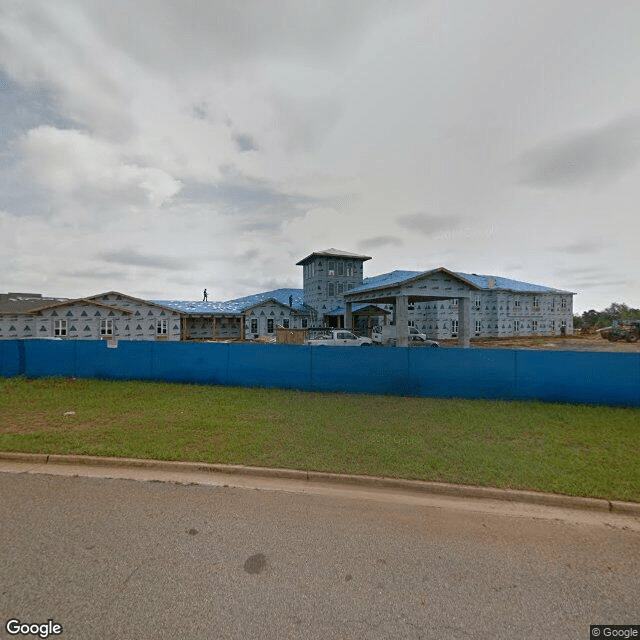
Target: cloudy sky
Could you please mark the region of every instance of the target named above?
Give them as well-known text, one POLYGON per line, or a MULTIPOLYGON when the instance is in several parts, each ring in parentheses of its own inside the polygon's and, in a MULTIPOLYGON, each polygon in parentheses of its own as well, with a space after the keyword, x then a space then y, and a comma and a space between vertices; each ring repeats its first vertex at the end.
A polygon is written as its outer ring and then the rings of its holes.
POLYGON ((68 298, 115 290, 146 298, 198 299, 206 286, 211 299, 228 299, 278 287, 301 287, 302 273, 296 262, 313 251, 331 247, 370 255, 366 276, 397 269, 419 270, 442 266, 453 270, 504 276, 576 291, 575 310, 600 309, 617 300, 640 308, 640 221, 640 3, 635 0, 393 0, 109 0, 3 0, 0 13, 0 291, 30 291, 68 298))

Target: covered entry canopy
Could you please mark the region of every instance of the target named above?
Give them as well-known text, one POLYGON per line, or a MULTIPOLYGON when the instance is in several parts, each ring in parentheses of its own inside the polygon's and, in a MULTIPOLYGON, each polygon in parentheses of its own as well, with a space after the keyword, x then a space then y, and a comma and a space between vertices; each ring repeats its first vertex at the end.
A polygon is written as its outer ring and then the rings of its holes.
MULTIPOLYGON (((387 315, 391 312, 381 307, 370 304, 353 304, 351 308, 351 315, 359 317, 377 317, 387 315)), ((323 313, 325 320, 329 320, 329 326, 334 326, 338 328, 347 328, 345 306, 339 305, 328 312, 323 313), (344 318, 345 327, 341 326, 344 318)), ((353 329, 353 321, 348 327, 353 329)))
POLYGON ((427 272, 403 271, 396 271, 372 278, 368 278, 359 286, 344 293, 345 309, 345 326, 351 329, 353 321, 353 308, 355 304, 394 304, 397 332, 397 346, 409 346, 408 304, 421 301, 452 299, 458 299, 459 345, 469 346, 471 330, 470 305, 470 292, 481 288, 468 279, 445 268, 441 267, 427 272))
POLYGON ((368 305, 362 306, 358 309, 356 304, 352 311, 352 315, 363 316, 373 316, 375 317, 389 314, 389 311, 377 305, 370 304, 368 305))

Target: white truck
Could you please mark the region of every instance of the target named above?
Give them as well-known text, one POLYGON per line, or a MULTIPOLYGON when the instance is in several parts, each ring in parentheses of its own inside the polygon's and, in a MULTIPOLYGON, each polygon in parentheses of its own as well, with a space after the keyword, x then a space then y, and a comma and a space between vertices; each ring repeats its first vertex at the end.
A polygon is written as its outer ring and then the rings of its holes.
MULTIPOLYGON (((395 346, 397 339, 397 325, 378 325, 373 328, 372 335, 372 339, 374 343, 386 346, 395 346)), ((414 342, 424 346, 439 347, 439 342, 427 338, 426 334, 422 333, 415 327, 409 326, 409 342, 414 342)))
POLYGON ((315 338, 307 340, 305 344, 313 346, 340 346, 344 347, 367 346, 372 346, 373 342, 370 338, 357 336, 350 331, 342 329, 333 330, 328 329, 315 338))

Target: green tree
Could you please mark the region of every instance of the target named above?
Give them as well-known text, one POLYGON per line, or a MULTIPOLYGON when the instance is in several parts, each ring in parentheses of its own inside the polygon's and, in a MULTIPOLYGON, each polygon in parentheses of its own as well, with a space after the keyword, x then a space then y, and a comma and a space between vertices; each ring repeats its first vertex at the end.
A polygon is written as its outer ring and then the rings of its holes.
POLYGON ((601 312, 593 309, 584 312, 579 316, 574 317, 574 326, 578 329, 591 326, 597 328, 608 326, 612 324, 614 320, 623 321, 636 320, 640 320, 640 309, 630 308, 627 304, 623 303, 613 302, 601 312))

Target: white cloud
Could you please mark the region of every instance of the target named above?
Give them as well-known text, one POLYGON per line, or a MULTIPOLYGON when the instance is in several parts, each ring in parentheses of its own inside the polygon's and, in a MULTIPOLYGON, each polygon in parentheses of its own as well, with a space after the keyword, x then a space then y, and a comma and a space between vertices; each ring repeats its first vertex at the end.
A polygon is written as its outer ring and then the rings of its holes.
POLYGON ((560 188, 602 185, 614 181, 632 170, 640 159, 640 118, 636 116, 620 119, 589 130, 569 134, 556 141, 540 145, 524 153, 519 160, 526 173, 522 181, 526 185, 541 188, 560 188))
POLYGON ((106 199, 113 205, 120 203, 136 205, 147 204, 157 207, 175 195, 181 188, 180 182, 162 170, 152 167, 144 167, 123 158, 118 148, 107 141, 97 139, 83 132, 75 130, 61 130, 46 125, 27 132, 21 143, 25 169, 37 183, 48 188, 56 194, 78 199, 88 204, 96 200, 100 202, 106 199))
POLYGON ((75 3, 62 0, 56 3, 42 2, 25 3, 19 2, 3 3, 0 13, 0 57, 4 62, 3 67, 17 80, 51 89, 59 108, 66 117, 85 123, 90 127, 120 138, 134 125, 127 117, 126 108, 141 72, 125 51, 114 49, 102 37, 100 24, 91 22, 75 3))
POLYGON ((302 217, 294 219, 285 225, 283 229, 283 236, 293 239, 303 239, 308 249, 302 249, 308 253, 314 250, 323 250, 331 247, 349 250, 349 246, 354 246, 359 236, 351 226, 345 224, 344 215, 332 207, 313 207, 302 217))
POLYGON ((184 0, 179 3, 168 0, 139 0, 133 4, 125 0, 113 0, 109 4, 96 0, 83 0, 82 5, 95 23, 101 24, 106 38, 118 49, 126 50, 146 65, 181 77, 186 73, 216 72, 225 67, 234 75, 244 70, 243 65, 253 65, 257 59, 301 60, 308 66, 337 66, 356 49, 360 38, 373 23, 390 15, 403 12, 418 2, 402 0, 390 4, 384 0, 308 0, 303 3, 293 0, 286 0, 276 3, 249 3, 222 0, 212 3, 207 0, 184 0), (146 38, 140 38, 141 24, 146 38), (190 60, 189 68, 184 66, 184 59, 190 60))
POLYGON ((456 216, 449 216, 433 214, 420 213, 398 216, 397 221, 398 225, 412 232, 430 236, 451 232, 459 226, 460 222, 460 218, 456 216))
MULTIPOLYGON (((253 283, 301 281, 294 261, 314 250, 332 246, 353 251, 370 246, 374 254, 367 273, 443 265, 458 270, 512 275, 510 265, 520 265, 519 278, 570 287, 571 270, 588 267, 590 243, 597 242, 600 261, 619 264, 621 273, 638 271, 635 229, 639 179, 637 125, 625 119, 640 103, 640 50, 637 45, 638 3, 620 3, 613 8, 595 0, 520 2, 509 0, 395 2, 360 0, 263 3, 154 0, 58 0, 7 1, 0 4, 0 67, 21 89, 21 100, 0 100, 0 121, 9 123, 1 151, 0 209, 11 212, 11 231, 0 236, 0 256, 16 268, 13 277, 40 289, 44 272, 58 295, 84 294, 83 285, 95 287, 97 274, 108 275, 134 295, 175 295, 207 285, 213 297, 249 294, 253 283), (114 255, 154 258, 118 269, 100 260, 107 242, 114 255), (193 255, 192 267, 167 276, 160 255, 181 261, 193 255), (514 158, 526 181, 525 187, 514 175, 514 158), (557 164, 572 165, 569 171, 557 171, 557 164)), ((607 305, 602 288, 591 287, 584 306, 607 305)), ((636 289, 624 285, 629 304, 640 306, 636 289)))
MULTIPOLYGON (((16 217, 8 212, 0 210, 0 236, 2 239, 2 243, 8 247, 15 247, 17 244, 17 232, 16 217)), ((0 260, 4 261, 10 259, 10 254, 7 252, 0 252, 0 260)), ((5 263, 0 270, 0 272, 6 273, 7 269, 5 263)))

